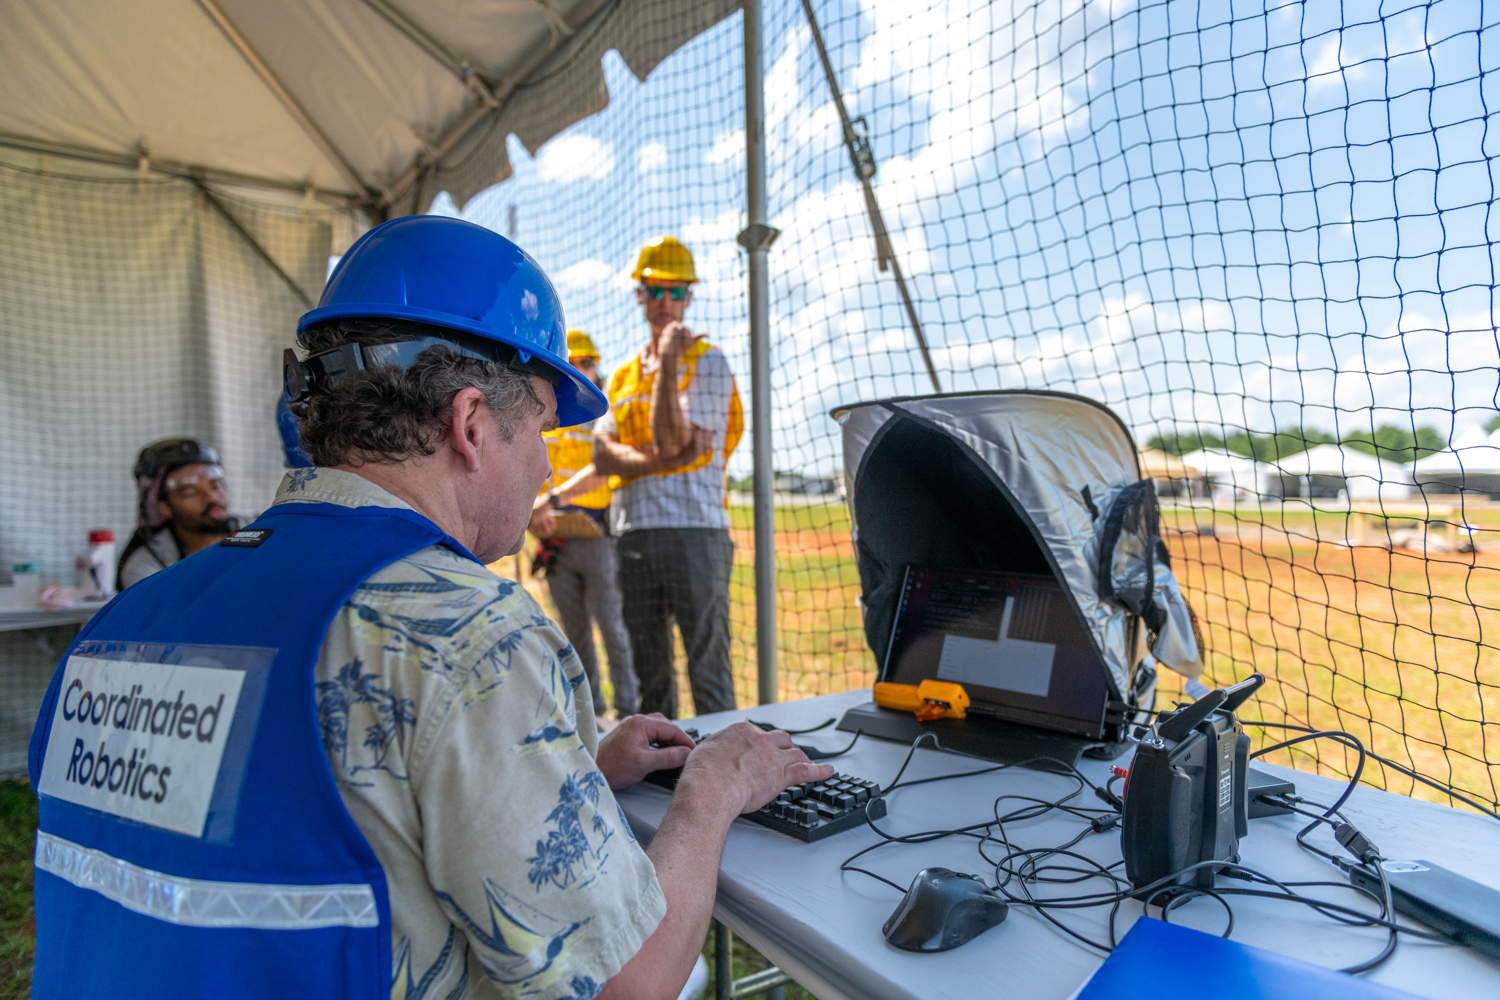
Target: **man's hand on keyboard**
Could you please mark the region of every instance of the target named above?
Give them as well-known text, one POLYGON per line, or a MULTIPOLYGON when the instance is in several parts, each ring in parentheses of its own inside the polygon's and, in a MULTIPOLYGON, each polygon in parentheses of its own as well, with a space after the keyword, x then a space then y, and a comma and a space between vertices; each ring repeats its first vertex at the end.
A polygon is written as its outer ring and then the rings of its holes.
POLYGON ((694 745, 693 741, 676 725, 657 712, 649 715, 629 715, 600 740, 596 755, 596 763, 612 789, 617 791, 635 785, 648 773, 659 770, 682 767, 694 745))
POLYGON ((738 814, 752 812, 764 805, 789 786, 828 778, 834 771, 831 765, 812 763, 786 732, 779 730, 766 731, 746 722, 738 722, 704 740, 688 756, 678 788, 701 782, 723 794, 729 794, 738 814))

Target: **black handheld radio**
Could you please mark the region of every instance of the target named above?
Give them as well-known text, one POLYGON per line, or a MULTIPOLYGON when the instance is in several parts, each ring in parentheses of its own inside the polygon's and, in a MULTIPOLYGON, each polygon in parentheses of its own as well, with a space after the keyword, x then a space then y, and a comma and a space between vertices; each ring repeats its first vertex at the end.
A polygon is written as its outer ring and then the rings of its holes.
MULTIPOLYGON (((1122 851, 1129 880, 1139 889, 1201 861, 1238 861, 1238 840, 1248 832, 1247 768, 1249 741, 1233 712, 1265 682, 1259 673, 1231 687, 1212 691, 1193 703, 1161 716, 1155 726, 1144 732, 1126 778, 1121 830, 1122 851)), ((1210 889, 1214 880, 1214 867, 1206 866, 1178 877, 1172 884, 1210 889)))

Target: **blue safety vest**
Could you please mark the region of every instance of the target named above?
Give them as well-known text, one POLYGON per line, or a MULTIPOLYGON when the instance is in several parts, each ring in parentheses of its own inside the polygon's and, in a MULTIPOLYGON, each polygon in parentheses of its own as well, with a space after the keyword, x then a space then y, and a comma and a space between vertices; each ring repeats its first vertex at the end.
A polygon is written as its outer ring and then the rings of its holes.
POLYGON ((30 749, 30 777, 41 798, 35 886, 36 944, 33 995, 37 997, 387 998, 391 985, 391 918, 384 875, 376 856, 343 804, 323 747, 314 691, 314 668, 328 625, 358 585, 394 560, 437 543, 475 558, 428 519, 409 510, 300 503, 275 506, 249 528, 125 590, 89 622, 59 667, 44 699, 30 749), (178 753, 174 774, 159 758, 178 753))

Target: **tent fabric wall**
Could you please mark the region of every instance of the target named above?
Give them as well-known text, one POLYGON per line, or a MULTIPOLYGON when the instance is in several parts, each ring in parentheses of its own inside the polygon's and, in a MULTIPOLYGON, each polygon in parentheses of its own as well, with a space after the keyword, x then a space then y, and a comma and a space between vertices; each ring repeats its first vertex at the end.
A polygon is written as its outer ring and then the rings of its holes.
MULTIPOLYGON (((283 468, 273 408, 280 388, 280 350, 292 344, 295 321, 326 272, 332 227, 328 216, 218 199, 298 287, 294 290, 195 185, 186 181, 78 174, 74 164, 5 156, 0 162, 0 308, 5 330, 0 338, 0 564, 24 557, 40 562, 43 582, 76 583, 73 559, 86 548, 89 529, 110 527, 121 545, 136 521, 130 468, 140 447, 154 439, 178 435, 196 436, 219 446, 227 474, 232 512, 251 517, 270 503, 283 468)), ((30 633, 0 632, 0 774, 16 773, 44 678, 58 645, 30 633)))

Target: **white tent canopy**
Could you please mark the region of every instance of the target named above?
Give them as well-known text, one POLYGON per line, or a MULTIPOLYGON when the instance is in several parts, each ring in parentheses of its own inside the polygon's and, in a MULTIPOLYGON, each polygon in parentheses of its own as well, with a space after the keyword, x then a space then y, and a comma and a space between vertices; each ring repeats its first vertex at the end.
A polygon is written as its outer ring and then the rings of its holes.
POLYGON ((1449 449, 1428 456, 1413 463, 1412 471, 1415 481, 1422 483, 1435 481, 1446 477, 1475 475, 1500 476, 1500 430, 1489 434, 1476 425, 1457 435, 1449 449))
POLYGON ((1417 461, 1410 466, 1413 478, 1427 496, 1464 492, 1476 498, 1478 494, 1486 494, 1493 499, 1500 499, 1500 430, 1490 433, 1475 425, 1455 437, 1450 448, 1417 461))
POLYGON ((1200 449, 1182 456, 1183 463, 1201 471, 1210 484, 1213 499, 1227 501, 1255 499, 1267 491, 1267 475, 1275 470, 1248 457, 1217 449, 1200 449))
POLYGON ((1411 477, 1405 466, 1379 459, 1367 453, 1333 444, 1321 444, 1295 454, 1282 457, 1272 464, 1274 473, 1280 476, 1282 496, 1333 497, 1343 493, 1349 500, 1394 499, 1409 496, 1411 491, 1411 477))
POLYGON ((72 562, 90 528, 111 528, 122 541, 135 522, 129 470, 138 448, 157 438, 188 435, 213 443, 223 455, 234 513, 252 515, 269 503, 283 463, 272 410, 280 385, 280 355, 298 316, 316 301, 330 255, 379 218, 423 210, 440 190, 461 202, 509 174, 506 140, 512 133, 530 149, 609 102, 600 58, 611 49, 642 79, 676 48, 740 8, 733 0, 436 0, 420 4, 363 0, 12 0, 0 43, 0 259, 6 262, 0 297, 6 332, 0 339, 0 427, 0 583, 15 558, 40 561, 44 581, 74 582, 72 562), (42 467, 67 468, 66 487, 35 472, 42 467))
POLYGON ((641 79, 677 47, 739 8, 733 0, 430 0, 419 4, 372 0, 15 0, 6 5, 6 31, 0 41, 0 145, 257 186, 314 192, 379 217, 421 210, 440 189, 460 203, 510 174, 505 137, 513 133, 533 152, 551 136, 608 104, 600 58, 612 48, 641 79))

